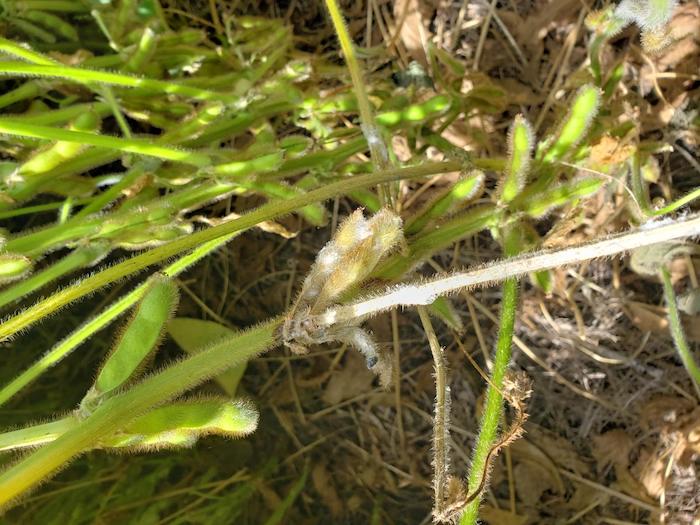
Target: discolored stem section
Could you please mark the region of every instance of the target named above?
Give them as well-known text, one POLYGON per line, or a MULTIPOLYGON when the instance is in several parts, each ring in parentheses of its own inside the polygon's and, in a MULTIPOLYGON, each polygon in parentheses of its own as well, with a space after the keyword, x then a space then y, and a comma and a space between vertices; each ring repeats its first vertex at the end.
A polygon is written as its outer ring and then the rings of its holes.
POLYGON ((645 226, 634 231, 622 233, 602 240, 553 251, 543 251, 494 262, 476 269, 435 278, 422 283, 401 285, 385 291, 373 297, 350 304, 331 308, 319 315, 317 322, 320 326, 328 326, 345 320, 365 318, 398 306, 429 305, 439 297, 461 290, 501 282, 511 277, 517 277, 530 273, 569 265, 588 260, 618 255, 635 249, 676 239, 687 238, 700 235, 700 216, 695 215, 670 222, 662 222, 645 226))

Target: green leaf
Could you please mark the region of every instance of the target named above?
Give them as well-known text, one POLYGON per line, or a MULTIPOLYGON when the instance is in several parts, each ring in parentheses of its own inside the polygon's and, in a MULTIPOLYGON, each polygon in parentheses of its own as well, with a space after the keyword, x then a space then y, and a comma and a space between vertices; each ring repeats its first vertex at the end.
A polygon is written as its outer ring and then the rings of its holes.
POLYGON ((463 332, 464 326, 462 321, 456 309, 448 297, 438 297, 428 308, 431 314, 436 316, 444 322, 448 326, 459 333, 463 332))
MULTIPOLYGON (((181 348, 190 355, 197 354, 209 345, 227 338, 233 340, 236 332, 216 322, 184 317, 177 317, 170 321, 167 328, 168 333, 181 348)), ((245 371, 247 364, 244 362, 239 365, 235 366, 216 376, 215 380, 224 391, 230 396, 235 395, 238 386, 245 371)))

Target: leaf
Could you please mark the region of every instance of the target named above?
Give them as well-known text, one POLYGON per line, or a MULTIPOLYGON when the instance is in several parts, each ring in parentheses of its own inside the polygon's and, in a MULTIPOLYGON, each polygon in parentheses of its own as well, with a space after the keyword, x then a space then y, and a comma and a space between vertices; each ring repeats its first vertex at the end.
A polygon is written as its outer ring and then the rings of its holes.
POLYGON ((459 333, 463 332, 464 326, 460 317, 456 309, 448 297, 438 297, 428 308, 431 314, 436 316, 444 322, 448 326, 459 333))
POLYGON ((327 405, 332 406, 361 394, 369 391, 375 376, 373 372, 367 368, 365 361, 359 352, 348 352, 345 358, 344 365, 340 368, 334 371, 322 396, 322 399, 327 405))
POLYGON ((417 0, 395 0, 393 7, 394 18, 400 26, 399 36, 413 60, 418 61, 422 66, 427 66, 423 42, 429 40, 421 11, 421 3, 417 0))
POLYGON ((609 464, 611 464, 625 468, 629 465, 629 454, 632 449, 633 441, 631 437, 622 429, 614 429, 593 437, 593 442, 592 453, 596 460, 598 465, 598 471, 602 472, 609 464))
POLYGON ((678 296, 677 300, 679 309, 689 315, 694 316, 700 313, 700 288, 695 288, 689 290, 683 294, 678 296))
MULTIPOLYGON (((236 332, 216 322, 184 317, 178 317, 171 320, 167 328, 169 334, 184 351, 191 355, 197 354, 211 344, 218 341, 235 336, 236 332)), ((235 395, 237 388, 246 369, 247 364, 245 362, 237 366, 229 369, 213 378, 229 396, 235 395)))
POLYGON ((630 265, 633 271, 638 274, 648 276, 657 276, 661 268, 665 266, 675 258, 686 255, 692 255, 700 251, 698 246, 685 243, 669 242, 652 245, 637 249, 632 252, 630 259, 630 265))
POLYGON ((525 525, 529 523, 533 523, 528 516, 518 515, 505 510, 495 508, 485 504, 480 510, 479 517, 484 520, 490 525, 525 525))

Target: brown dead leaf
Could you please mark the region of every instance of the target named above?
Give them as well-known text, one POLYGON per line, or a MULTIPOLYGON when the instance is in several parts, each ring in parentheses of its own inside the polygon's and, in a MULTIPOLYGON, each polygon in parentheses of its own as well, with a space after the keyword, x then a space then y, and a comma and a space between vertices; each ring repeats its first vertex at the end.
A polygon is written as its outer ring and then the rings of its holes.
POLYGON ((623 429, 615 429, 593 437, 593 444, 592 453, 598 464, 600 472, 609 464, 618 465, 625 468, 629 465, 629 454, 633 445, 633 440, 623 429))
POLYGON ((427 31, 424 20, 429 19, 424 17, 424 13, 420 9, 427 7, 427 2, 419 2, 419 0, 395 0, 393 4, 393 12, 395 20, 399 27, 399 38, 406 48, 412 59, 419 62, 422 66, 427 67, 428 63, 424 48, 424 40, 426 39, 427 31))
POLYGON ((323 401, 327 404, 331 406, 366 392, 370 390, 375 375, 367 367, 365 361, 359 352, 352 351, 347 353, 344 364, 340 369, 334 371, 322 396, 323 401))
POLYGON ((343 511, 343 504, 336 490, 332 478, 324 464, 317 464, 312 471, 312 479, 314 487, 320 496, 324 504, 330 511, 333 516, 339 516, 343 511))
POLYGON ((545 452, 548 457, 557 465, 565 468, 585 477, 593 473, 591 466, 580 457, 575 447, 567 440, 542 427, 532 423, 528 423, 525 427, 529 441, 536 444, 538 448, 545 452))
POLYGON ((515 479, 519 497, 526 503, 536 502, 545 490, 551 490, 562 495, 565 491, 564 484, 556 465, 548 455, 549 449, 544 451, 526 437, 511 444, 510 448, 513 459, 518 462, 517 466, 524 465, 519 471, 520 475, 516 475, 515 479), (524 493, 519 492, 522 487, 524 493), (538 479, 538 483, 532 482, 538 479))
POLYGON ((479 517, 490 525, 526 525, 530 523, 534 523, 528 516, 518 515, 505 510, 495 508, 488 505, 481 506, 479 517))
MULTIPOLYGON (((626 303, 624 310, 629 318, 640 330, 670 336, 668 328, 668 323, 665 308, 634 301, 630 301, 626 303)), ((700 342, 700 316, 696 315, 691 317, 683 317, 683 324, 686 337, 689 341, 696 342, 700 342)))
POLYGON ((516 491, 519 500, 529 507, 534 507, 540 500, 543 494, 547 491, 552 491, 562 493, 559 489, 564 487, 557 487, 557 479, 552 475, 552 471, 545 467, 534 462, 521 462, 513 469, 516 491))
POLYGON ((666 395, 658 395, 647 401, 641 411, 641 427, 645 430, 657 430, 664 427, 677 424, 684 415, 692 411, 694 405, 692 401, 682 397, 666 395))
MULTIPOLYGON (((664 475, 665 465, 664 461, 655 454, 651 453, 647 449, 642 449, 638 460, 631 470, 634 475, 635 481, 638 484, 644 489, 644 499, 649 499, 649 497, 656 499, 661 495, 664 487, 664 475)), ((634 494, 633 491, 638 489, 628 480, 623 489, 629 494, 639 496, 639 494, 634 494)))
POLYGON ((627 144, 622 144, 621 140, 608 135, 604 135, 597 144, 592 146, 590 156, 591 161, 595 164, 617 164, 623 162, 631 156, 634 152, 634 146, 627 144))

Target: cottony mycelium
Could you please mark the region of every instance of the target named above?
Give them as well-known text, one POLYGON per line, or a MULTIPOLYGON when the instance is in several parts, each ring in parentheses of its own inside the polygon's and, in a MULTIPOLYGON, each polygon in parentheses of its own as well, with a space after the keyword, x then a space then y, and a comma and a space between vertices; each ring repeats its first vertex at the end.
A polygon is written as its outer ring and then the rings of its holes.
POLYGON ((352 287, 361 284, 371 273, 380 261, 396 247, 403 237, 401 218, 386 207, 367 219, 361 210, 356 210, 340 225, 334 236, 319 253, 303 285, 299 296, 283 325, 282 338, 286 346, 296 353, 304 353, 310 345, 336 341, 348 344, 362 353, 366 359, 368 367, 373 369, 383 377, 387 375, 389 360, 382 357, 371 335, 352 320, 337 323, 332 326, 319 325, 316 316, 337 302, 342 295, 352 287))

